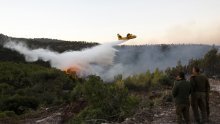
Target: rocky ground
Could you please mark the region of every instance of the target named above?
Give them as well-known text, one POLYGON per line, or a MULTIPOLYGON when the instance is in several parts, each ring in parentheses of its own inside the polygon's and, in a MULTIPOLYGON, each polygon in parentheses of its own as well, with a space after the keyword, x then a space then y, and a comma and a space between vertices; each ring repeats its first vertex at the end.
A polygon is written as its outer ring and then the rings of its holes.
MULTIPOLYGON (((161 104, 157 106, 150 109, 144 109, 144 108, 137 114, 133 117, 131 118, 127 118, 122 124, 163 124, 175 124, 176 122, 175 108, 173 102, 162 102, 161 104)), ((210 79, 211 88, 210 99, 210 124, 219 124, 220 122, 220 81, 210 79)), ((190 109, 191 122, 195 121, 193 119, 192 112, 190 109)))

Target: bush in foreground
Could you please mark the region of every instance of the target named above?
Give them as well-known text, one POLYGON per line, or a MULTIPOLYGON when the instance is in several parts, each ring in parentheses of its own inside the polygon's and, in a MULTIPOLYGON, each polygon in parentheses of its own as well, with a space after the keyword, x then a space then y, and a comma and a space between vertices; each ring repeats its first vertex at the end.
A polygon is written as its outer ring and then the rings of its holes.
POLYGON ((126 117, 131 116, 129 115, 133 114, 133 110, 138 104, 138 99, 135 97, 128 94, 128 90, 126 88, 120 87, 114 83, 110 84, 107 84, 102 81, 99 77, 94 76, 90 76, 87 81, 83 84, 80 84, 76 87, 75 88, 72 93, 72 97, 75 99, 83 98, 84 99, 88 102, 88 106, 78 114, 75 118, 70 121, 72 123, 95 122, 97 121, 101 122, 110 121, 121 121, 126 117))

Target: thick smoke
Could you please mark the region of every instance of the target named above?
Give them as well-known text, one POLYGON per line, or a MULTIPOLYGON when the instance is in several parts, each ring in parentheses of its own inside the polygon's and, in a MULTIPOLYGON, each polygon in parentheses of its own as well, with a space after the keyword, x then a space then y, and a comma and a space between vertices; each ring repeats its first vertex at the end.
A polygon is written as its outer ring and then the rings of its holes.
POLYGON ((92 74, 96 72, 95 68, 104 68, 113 64, 114 57, 115 55, 116 49, 111 46, 113 46, 120 43, 119 41, 101 45, 88 49, 85 49, 81 51, 68 51, 61 53, 56 52, 46 49, 34 49, 32 50, 26 46, 27 45, 20 42, 15 42, 11 41, 4 44, 4 48, 8 48, 17 51, 25 56, 26 61, 31 62, 39 60, 39 59, 45 61, 49 61, 52 67, 54 67, 63 70, 67 69, 71 67, 75 67, 79 69, 80 70, 79 75, 87 75, 92 74), (99 65, 96 67, 92 67, 96 65, 99 65))
POLYGON ((212 47, 213 46, 205 45, 152 45, 148 46, 141 46, 137 47, 129 46, 116 48, 119 49, 115 58, 115 62, 113 66, 110 68, 104 73, 102 73, 102 77, 104 77, 104 79, 110 79, 114 78, 115 75, 122 74, 124 78, 125 77, 136 74, 146 72, 147 70, 154 71, 157 67, 161 70, 163 70, 169 67, 173 67, 176 66, 178 61, 180 61, 182 65, 186 65, 189 61, 191 59, 195 59, 202 58, 212 47))
POLYGON ((193 58, 195 59, 203 57, 206 52, 212 48, 212 46, 204 45, 168 45, 158 46, 160 45, 142 46, 137 47, 131 46, 127 46, 125 47, 116 45, 122 42, 118 42, 120 41, 96 46, 92 48, 88 48, 81 51, 67 51, 62 53, 58 53, 47 49, 36 49, 30 50, 25 44, 13 42, 12 41, 5 43, 4 47, 15 50, 24 55, 25 55, 26 61, 36 61, 39 59, 50 62, 51 66, 59 69, 64 70, 70 67, 75 67, 79 68, 80 72, 78 74, 82 76, 93 74, 100 76, 107 81, 113 80, 116 75, 122 74, 124 78, 125 77, 135 74, 145 72, 148 70, 152 71, 158 68, 162 70, 168 67, 172 67, 177 65, 177 61, 181 61, 183 65, 188 63, 189 60, 193 58))

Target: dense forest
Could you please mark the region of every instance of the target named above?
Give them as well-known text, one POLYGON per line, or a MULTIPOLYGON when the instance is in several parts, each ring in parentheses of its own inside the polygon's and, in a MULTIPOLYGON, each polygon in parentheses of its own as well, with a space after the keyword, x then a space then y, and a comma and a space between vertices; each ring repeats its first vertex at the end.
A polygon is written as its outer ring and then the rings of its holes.
MULTIPOLYGON (((220 72, 220 55, 218 50, 215 46, 205 54, 205 56, 199 59, 191 59, 185 66, 179 61, 175 67, 168 68, 164 70, 157 68, 153 71, 148 70, 144 73, 132 75, 124 79, 121 75, 115 76, 115 80, 110 83, 104 82, 100 77, 93 75, 89 76, 86 78, 81 78, 74 74, 66 74, 65 72, 49 67, 49 64, 41 61, 30 63, 25 62, 24 57, 16 52, 2 47, 0 45, 0 123, 23 123, 26 118, 33 118, 43 111, 48 108, 60 106, 67 109, 61 112, 63 123, 90 123, 113 122, 120 122, 133 115, 137 109, 144 106, 145 107, 150 108, 158 105, 160 100, 165 101, 172 101, 171 95, 164 92, 161 93, 162 89, 170 89, 172 86, 177 72, 183 71, 190 75, 193 66, 199 66, 203 71, 203 73, 213 78, 219 78, 220 72), (143 92, 149 95, 149 97, 144 99, 144 104, 143 99, 139 94, 143 92)), ((2 35, 0 35, 0 43, 2 44, 9 39, 25 42, 32 48, 38 48, 40 47, 53 49, 51 50, 62 52, 66 50, 79 50, 97 45, 97 43, 78 42, 74 42, 46 39, 33 39, 13 38, 2 35)), ((166 51, 169 47, 169 45, 162 45, 162 50, 166 51)))

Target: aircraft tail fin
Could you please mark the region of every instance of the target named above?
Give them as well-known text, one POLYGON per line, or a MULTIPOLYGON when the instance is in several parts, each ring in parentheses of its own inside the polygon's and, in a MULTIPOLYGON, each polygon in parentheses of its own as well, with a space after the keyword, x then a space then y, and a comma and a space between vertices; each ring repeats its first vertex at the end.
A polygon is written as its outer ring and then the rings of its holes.
POLYGON ((119 34, 117 34, 118 40, 122 40, 122 36, 119 34))

